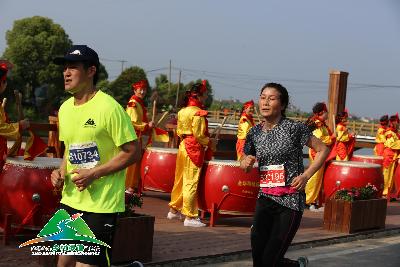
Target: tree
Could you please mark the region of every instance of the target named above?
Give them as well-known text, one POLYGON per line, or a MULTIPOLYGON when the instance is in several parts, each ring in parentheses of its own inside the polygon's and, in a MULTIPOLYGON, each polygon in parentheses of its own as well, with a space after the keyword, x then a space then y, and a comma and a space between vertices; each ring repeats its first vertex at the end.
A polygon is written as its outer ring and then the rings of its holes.
POLYGON ((49 99, 56 103, 63 94, 63 76, 62 78, 60 67, 52 63, 53 58, 58 55, 63 55, 72 44, 72 42, 61 26, 54 23, 51 19, 38 16, 14 21, 13 30, 8 30, 6 34, 7 47, 3 55, 3 57, 11 61, 14 65, 11 78, 16 89, 20 89, 27 93, 24 97, 30 104, 35 105, 35 89, 46 84, 49 99))
MULTIPOLYGON (((11 61, 14 66, 10 80, 9 93, 14 89, 21 90, 24 94, 24 105, 31 105, 30 110, 42 111, 42 113, 50 113, 51 110, 58 108, 63 99, 68 98, 64 91, 64 85, 62 73, 62 67, 53 64, 54 57, 62 55, 72 46, 72 42, 64 30, 59 24, 55 24, 51 19, 39 16, 35 16, 15 21, 12 29, 6 32, 7 47, 3 55, 3 57, 11 61)), ((108 75, 104 66, 100 63, 99 72, 99 81, 107 79, 108 75)))
MULTIPOLYGON (((126 69, 119 75, 117 79, 110 84, 110 90, 115 99, 123 106, 125 107, 133 93, 131 86, 132 84, 141 80, 146 80, 148 82, 146 74, 143 69, 137 66, 135 66, 126 69)), ((147 99, 152 93, 149 87, 146 95, 145 102, 147 99)))

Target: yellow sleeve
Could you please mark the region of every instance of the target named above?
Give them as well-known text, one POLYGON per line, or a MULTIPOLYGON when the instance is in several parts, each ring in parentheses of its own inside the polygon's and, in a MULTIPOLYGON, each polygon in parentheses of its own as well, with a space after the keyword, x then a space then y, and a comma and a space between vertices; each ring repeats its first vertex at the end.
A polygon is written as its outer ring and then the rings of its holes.
POLYGON ((237 138, 240 139, 245 139, 247 135, 247 134, 251 128, 252 127, 250 123, 246 120, 245 119, 241 119, 238 125, 238 129, 237 138))
POLYGON ((209 142, 209 137, 206 136, 206 125, 205 118, 201 116, 196 115, 193 117, 192 126, 193 135, 200 144, 204 146, 207 146, 209 142))
POLYGON ((396 133, 392 132, 388 132, 391 133, 390 136, 391 137, 386 138, 385 144, 384 142, 385 147, 387 147, 394 150, 399 150, 400 148, 400 141, 397 137, 396 133))
POLYGON ((385 143, 386 139, 385 134, 385 130, 381 128, 379 128, 376 135, 375 141, 378 143, 385 143))
POLYGON ((135 130, 137 131, 144 132, 148 125, 148 123, 142 121, 143 119, 143 111, 140 105, 141 104, 135 103, 137 104, 131 107, 129 105, 126 110, 130 118, 135 130))
POLYGON ((313 135, 319 139, 326 145, 331 145, 332 141, 331 136, 330 138, 328 130, 324 127, 318 127, 313 131, 313 135))
POLYGON ((347 142, 351 139, 349 139, 349 135, 347 129, 344 127, 339 125, 338 127, 337 125, 336 132, 336 140, 340 142, 347 142))
POLYGON ((19 128, 19 123, 6 123, 5 120, 5 114, 2 108, 0 107, 0 131, 0 136, 4 137, 7 139, 16 140, 18 139, 20 135, 19 128))

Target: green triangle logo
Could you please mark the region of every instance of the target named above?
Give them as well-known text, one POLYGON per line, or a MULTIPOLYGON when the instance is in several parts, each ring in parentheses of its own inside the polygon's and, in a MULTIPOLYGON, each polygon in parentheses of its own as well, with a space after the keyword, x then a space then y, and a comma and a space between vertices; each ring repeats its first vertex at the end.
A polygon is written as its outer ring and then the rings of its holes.
POLYGON ((49 221, 39 233, 36 238, 23 243, 18 247, 21 247, 41 242, 63 240, 69 240, 84 241, 93 243, 98 244, 104 246, 110 247, 109 245, 99 240, 97 240, 95 236, 84 220, 81 217, 82 214, 78 213, 70 216, 64 209, 59 209, 53 216, 49 221))

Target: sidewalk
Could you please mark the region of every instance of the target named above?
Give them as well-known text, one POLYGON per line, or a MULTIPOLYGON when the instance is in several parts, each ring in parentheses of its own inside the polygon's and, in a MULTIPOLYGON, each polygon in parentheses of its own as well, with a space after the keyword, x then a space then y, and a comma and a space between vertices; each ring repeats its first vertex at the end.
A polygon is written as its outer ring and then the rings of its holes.
MULTIPOLYGON (((181 266, 183 262, 192 261, 197 258, 199 259, 220 256, 232 255, 250 252, 250 228, 252 221, 252 217, 241 217, 219 218, 216 223, 215 227, 196 228, 184 227, 182 222, 166 220, 166 215, 168 211, 169 194, 158 193, 146 191, 143 208, 137 212, 154 215, 156 218, 153 251, 153 261, 145 266, 159 266, 174 262, 174 266, 181 266)), ((352 238, 356 238, 369 233, 373 233, 382 232, 382 230, 371 231, 358 234, 348 234, 326 231, 322 229, 323 219, 323 212, 313 212, 306 210, 304 214, 300 228, 295 237, 292 246, 304 247, 317 242, 344 242, 352 238)), ((400 202, 391 202, 388 206, 385 231, 392 230, 400 232, 400 202)))
MULTIPOLYGON (((221 261, 226 257, 237 258, 248 256, 250 251, 250 239, 249 232, 252 221, 252 217, 240 217, 218 218, 215 227, 194 228, 184 227, 182 222, 169 220, 165 218, 168 211, 169 194, 145 191, 143 208, 136 211, 140 213, 149 214, 156 217, 153 250, 153 259, 151 263, 147 263, 146 266, 188 266, 206 262, 221 261)), ((320 244, 330 244, 340 242, 345 242, 356 239, 366 238, 370 235, 383 234, 383 235, 400 232, 400 202, 393 202, 388 205, 386 221, 386 229, 359 233, 350 235, 322 230, 323 212, 313 212, 306 210, 299 230, 294 239, 291 249, 314 246, 320 244)), ((14 240, 10 246, 0 246, 0 267, 11 266, 22 266, 39 267, 38 259, 30 255, 29 248, 18 249, 20 241, 14 240)))

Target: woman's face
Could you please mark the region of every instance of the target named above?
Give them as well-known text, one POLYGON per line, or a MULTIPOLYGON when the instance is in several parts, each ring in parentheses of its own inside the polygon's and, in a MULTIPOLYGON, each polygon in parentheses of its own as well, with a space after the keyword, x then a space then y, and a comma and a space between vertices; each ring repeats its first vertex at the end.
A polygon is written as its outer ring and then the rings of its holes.
POLYGON ((249 115, 253 115, 254 111, 254 107, 252 106, 250 106, 246 108, 245 107, 244 112, 249 115))
POLYGON ((204 95, 199 96, 199 98, 200 102, 204 105, 208 97, 208 95, 207 91, 202 94, 204 95))
POLYGON ((261 116, 262 116, 268 120, 272 120, 281 116, 281 112, 283 111, 285 107, 282 104, 280 99, 280 95, 279 91, 274 88, 270 87, 266 87, 262 92, 259 99, 259 107, 261 116))
POLYGON ((323 111, 323 112, 320 117, 324 120, 327 120, 328 118, 328 112, 327 111, 323 111))
POLYGON ((141 89, 136 89, 134 92, 134 94, 138 97, 142 99, 144 99, 145 96, 147 91, 147 88, 139 88, 141 89))
POLYGON ((7 86, 7 80, 3 80, 5 81, 0 81, 0 94, 4 92, 7 86))

